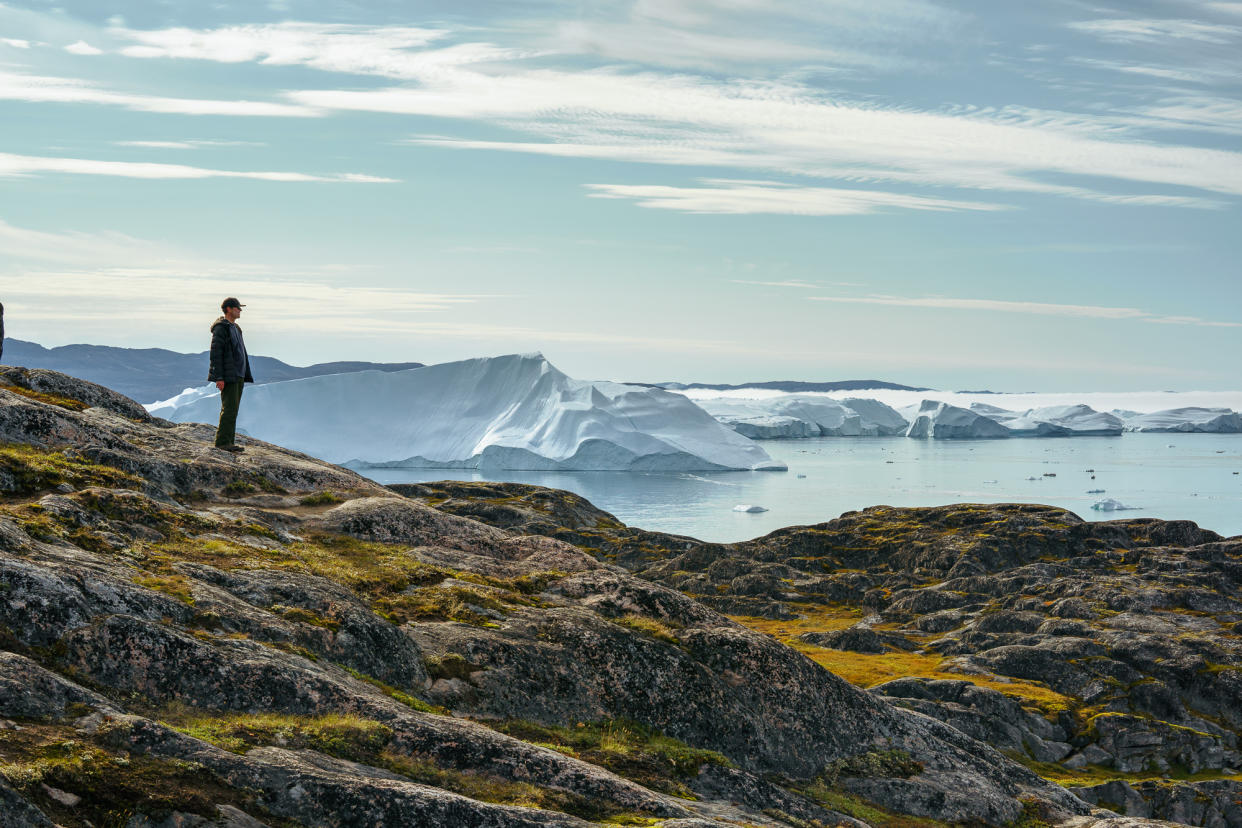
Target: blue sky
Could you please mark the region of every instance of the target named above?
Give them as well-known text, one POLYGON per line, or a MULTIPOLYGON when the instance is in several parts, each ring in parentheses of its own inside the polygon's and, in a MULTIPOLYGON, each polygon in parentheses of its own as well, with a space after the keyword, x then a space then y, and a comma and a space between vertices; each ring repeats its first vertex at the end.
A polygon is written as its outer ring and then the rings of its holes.
POLYGON ((914 0, 630 0, 623 2, 7 2, 0 3, 0 291, 10 335, 51 346, 77 342, 201 351, 221 297, 242 297, 249 348, 299 364, 338 359, 432 362, 537 349, 573 376, 652 381, 879 378, 934 387, 1039 390, 1238 389, 1242 333, 1239 200, 1242 195, 1242 2, 1138 0, 1115 6, 1069 0, 1024 4, 914 0))

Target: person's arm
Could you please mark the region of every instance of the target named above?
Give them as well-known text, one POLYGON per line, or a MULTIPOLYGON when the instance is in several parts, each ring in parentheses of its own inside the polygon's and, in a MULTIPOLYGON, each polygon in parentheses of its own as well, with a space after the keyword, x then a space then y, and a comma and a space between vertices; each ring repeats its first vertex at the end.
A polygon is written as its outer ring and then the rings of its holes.
POLYGON ((219 390, 223 390, 224 384, 224 366, 226 355, 226 350, 229 346, 227 326, 222 325, 213 328, 210 350, 210 360, 208 381, 215 381, 216 386, 219 390))

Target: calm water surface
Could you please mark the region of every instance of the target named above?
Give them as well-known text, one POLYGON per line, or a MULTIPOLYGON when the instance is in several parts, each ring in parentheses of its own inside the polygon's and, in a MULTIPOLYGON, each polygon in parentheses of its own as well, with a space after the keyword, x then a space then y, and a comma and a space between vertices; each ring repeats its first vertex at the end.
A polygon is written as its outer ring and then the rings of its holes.
POLYGON ((970 441, 927 441, 902 438, 826 438, 762 442, 771 457, 788 463, 789 472, 663 473, 583 472, 487 472, 408 469, 364 469, 360 472, 382 483, 424 482, 444 479, 510 481, 575 491, 629 525, 722 542, 750 539, 784 526, 818 523, 870 505, 921 506, 963 502, 1033 502, 1068 508, 1089 521, 1133 516, 1192 520, 1225 536, 1242 534, 1242 473, 1242 435, 1178 434, 1126 434, 1122 436, 970 441), (1121 512, 1092 511, 1092 503, 1108 497, 1141 509, 1121 512), (740 504, 765 506, 768 512, 752 514, 731 511, 740 504), (1104 494, 1087 494, 1090 489, 1104 489, 1104 494))

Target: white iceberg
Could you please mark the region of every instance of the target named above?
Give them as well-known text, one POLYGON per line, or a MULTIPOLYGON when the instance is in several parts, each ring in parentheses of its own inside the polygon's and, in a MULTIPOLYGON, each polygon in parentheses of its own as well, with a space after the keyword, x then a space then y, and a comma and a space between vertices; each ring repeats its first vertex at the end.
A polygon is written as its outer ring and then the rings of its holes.
POLYGON ((974 411, 931 400, 923 400, 906 433, 906 437, 940 439, 966 439, 1003 438, 1009 436, 1009 430, 1003 425, 974 411))
MULTIPOLYGON (((609 470, 676 471, 785 470, 757 444, 723 425, 684 396, 655 388, 572 379, 551 365, 540 353, 474 359, 395 372, 368 371, 314 377, 247 387, 237 423, 253 436, 336 462, 366 465, 424 468, 474 468, 520 470, 609 470)), ((216 422, 219 409, 218 397, 211 388, 206 396, 185 395, 149 407, 152 413, 175 421, 216 422)))
POLYGON ((1242 433, 1242 415, 1227 408, 1184 407, 1134 415, 1125 419, 1124 425, 1125 431, 1138 432, 1184 432, 1207 433, 1242 433))
POLYGON ((766 508, 758 505, 740 505, 733 506, 733 511, 747 513, 760 513, 770 511, 766 508))
POLYGON ((874 400, 848 398, 840 401, 822 396, 795 395, 791 394, 759 399, 718 398, 700 399, 698 404, 727 426, 752 439, 797 438, 828 436, 888 436, 902 434, 907 426, 905 419, 892 408, 874 400))
POLYGON ((1011 436, 1020 437, 1083 436, 1119 436, 1123 430, 1123 421, 1113 414, 1098 412, 1086 405, 1067 405, 1036 408, 1020 412, 1009 411, 989 404, 973 403, 969 409, 1008 428, 1011 436))
POLYGON ((1098 511, 1116 511, 1137 510, 1142 507, 1129 506, 1111 498, 1107 498, 1094 503, 1091 508, 1098 511))

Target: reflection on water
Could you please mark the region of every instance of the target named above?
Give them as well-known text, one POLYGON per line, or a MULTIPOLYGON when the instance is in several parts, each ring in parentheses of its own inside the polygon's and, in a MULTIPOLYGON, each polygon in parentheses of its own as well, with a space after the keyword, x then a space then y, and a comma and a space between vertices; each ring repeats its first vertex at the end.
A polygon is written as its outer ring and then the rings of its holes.
POLYGON ((1123 436, 970 441, 927 441, 902 438, 827 438, 764 442, 769 455, 788 464, 789 472, 663 473, 587 472, 481 472, 449 470, 363 469, 362 473, 382 483, 422 482, 445 479, 508 481, 565 489, 578 493, 627 524, 715 541, 735 541, 762 535, 780 527, 826 521, 846 511, 873 505, 916 506, 963 502, 1038 502, 1070 509, 1088 520, 1140 517, 1191 520, 1227 536, 1242 533, 1242 474, 1242 435, 1176 434, 1127 434, 1123 436), (1107 497, 1142 510, 1118 512, 1093 512, 1092 504, 1107 497), (731 511, 739 503, 768 507, 768 512, 752 514, 731 511))

